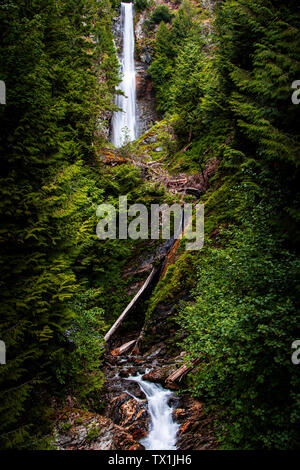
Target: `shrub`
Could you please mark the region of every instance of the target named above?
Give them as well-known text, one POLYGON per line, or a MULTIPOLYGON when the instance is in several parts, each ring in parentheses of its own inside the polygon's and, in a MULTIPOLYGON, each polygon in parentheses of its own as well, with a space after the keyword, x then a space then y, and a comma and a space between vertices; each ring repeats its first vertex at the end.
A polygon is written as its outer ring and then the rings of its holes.
POLYGON ((280 240, 274 234, 266 214, 275 212, 266 206, 261 214, 252 216, 243 232, 236 228, 226 234, 232 239, 227 249, 206 248, 198 268, 198 284, 195 290, 195 301, 184 308, 179 318, 188 334, 182 349, 190 352, 191 356, 203 358, 197 372, 190 376, 189 388, 193 394, 206 399, 223 410, 223 441, 226 448, 251 449, 295 449, 299 445, 297 425, 299 418, 299 372, 291 362, 291 344, 299 335, 299 304, 297 300, 297 281, 300 269, 299 260, 284 249, 280 240))
POLYGON ((173 15, 168 6, 164 5, 160 5, 156 7, 151 17, 151 21, 156 24, 158 24, 162 22, 162 21, 166 23, 170 22, 173 16, 173 15))
POLYGON ((135 0, 134 3, 135 10, 138 12, 142 12, 144 10, 148 7, 148 0, 135 0))

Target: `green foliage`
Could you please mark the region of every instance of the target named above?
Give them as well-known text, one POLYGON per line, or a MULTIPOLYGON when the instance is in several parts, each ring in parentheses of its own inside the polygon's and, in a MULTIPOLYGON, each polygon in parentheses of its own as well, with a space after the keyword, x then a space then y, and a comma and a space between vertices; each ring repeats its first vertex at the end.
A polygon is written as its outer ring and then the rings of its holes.
MULTIPOLYGON (((261 448, 291 449, 299 447, 299 392, 299 371, 290 361, 292 341, 299 337, 299 290, 296 282, 299 278, 299 175, 299 108, 291 103, 291 84, 299 74, 300 16, 299 4, 292 1, 284 5, 274 0, 263 2, 252 0, 226 0, 217 7, 213 34, 208 36, 210 42, 205 44, 200 16, 185 9, 179 10, 170 28, 160 26, 156 35, 154 60, 150 68, 160 109, 174 128, 185 151, 172 158, 173 169, 201 171, 209 160, 218 159, 218 170, 202 200, 205 204, 206 248, 196 260, 198 279, 194 302, 187 305, 178 319, 188 335, 181 347, 193 357, 203 356, 203 361, 189 383, 189 390, 224 411, 222 439, 224 447, 248 449, 261 448)), ((155 300, 165 297, 165 287, 161 282, 154 294, 151 314, 156 306, 155 300)))
POLYGON ((156 286, 149 302, 149 305, 146 314, 146 320, 150 320, 151 316, 158 304, 162 303, 165 304, 171 304, 174 300, 181 299, 184 292, 188 292, 194 287, 195 283, 194 273, 195 265, 195 259, 188 251, 175 263, 169 267, 165 275, 156 286))
POLYGON ((182 134, 190 133, 191 140, 193 129, 197 129, 197 125, 200 120, 203 113, 203 107, 202 100, 209 84, 213 83, 213 70, 209 70, 210 64, 205 66, 205 59, 201 60, 203 43, 201 36, 196 35, 193 40, 189 40, 180 52, 176 61, 176 73, 172 80, 171 93, 171 100, 175 111, 173 115, 173 123, 176 130, 182 134), (208 80, 209 73, 211 75, 208 80))
POLYGON ((64 367, 61 360, 66 358, 66 344, 61 341, 62 335, 76 319, 77 314, 71 302, 81 289, 81 283, 88 283, 93 277, 93 269, 87 255, 88 246, 95 239, 96 205, 102 201, 102 191, 97 184, 93 167, 84 169, 83 165, 94 164, 94 141, 103 139, 97 127, 99 116, 108 109, 113 109, 114 88, 118 81, 117 59, 112 39, 110 5, 108 1, 60 1, 48 0, 28 2, 20 0, 1 3, 0 9, 1 36, 0 61, 1 79, 6 81, 8 105, 0 107, 1 130, 0 145, 2 158, 0 259, 1 275, 1 325, 0 338, 5 341, 7 350, 7 364, 0 368, 1 394, 0 448, 35 448, 40 447, 42 435, 49 432, 48 396, 45 392, 45 384, 55 384, 58 370, 64 367))
POLYGON ((149 5, 149 0, 134 0, 134 5, 135 9, 137 12, 141 12, 145 10, 149 5))
POLYGON ((161 22, 157 30, 155 46, 155 59, 148 69, 155 87, 157 99, 157 109, 163 112, 167 111, 170 105, 170 95, 169 90, 166 86, 173 74, 173 62, 172 44, 170 40, 171 39, 169 30, 165 23, 161 22))
POLYGON ((98 292, 91 289, 83 292, 75 297, 72 303, 74 314, 73 318, 69 327, 63 334, 64 340, 64 350, 68 351, 67 356, 64 357, 65 351, 60 359, 61 366, 55 369, 58 382, 65 388, 67 387, 70 391, 79 389, 80 398, 87 399, 93 395, 93 392, 97 392, 101 386, 104 379, 103 375, 100 370, 101 362, 101 357, 104 350, 103 334, 106 327, 103 318, 104 311, 100 308, 94 306, 100 296, 98 292))
MULTIPOLYGON (((183 81, 187 78, 186 70, 184 70, 184 76, 181 76, 182 68, 178 71, 178 65, 176 59, 184 47, 190 47, 190 43, 186 39, 194 35, 195 43, 201 43, 202 32, 199 29, 196 22, 192 22, 196 12, 191 3, 184 1, 175 16, 170 27, 165 24, 168 21, 159 20, 160 24, 157 30, 154 47, 154 60, 149 68, 149 72, 153 81, 157 97, 158 107, 159 111, 164 112, 172 110, 172 105, 173 101, 172 94, 170 87, 175 77, 183 81)), ((192 98, 189 94, 191 99, 195 98, 194 93, 192 98)), ((161 8, 157 7, 155 11, 161 8)))
POLYGON ((162 22, 167 23, 171 22, 172 17, 172 13, 167 5, 158 5, 154 10, 151 16, 151 21, 156 24, 158 24, 162 22))
MULTIPOLYGON (((290 363, 291 342, 299 337, 298 292, 300 231, 299 226, 299 108, 291 103, 291 83, 299 77, 300 12, 298 3, 273 0, 226 0, 217 6, 213 32, 204 25, 212 20, 203 10, 184 0, 175 15, 163 4, 156 8, 148 24, 158 24, 154 45, 154 59, 149 69, 153 82, 159 111, 166 114, 166 121, 155 125, 146 136, 158 131, 164 159, 172 158, 173 168, 203 172, 209 160, 218 159, 218 170, 203 198, 205 213, 206 247, 202 253, 182 255, 157 286, 149 303, 148 320, 159 303, 173 304, 185 294, 190 297, 198 273, 195 301, 184 308, 179 320, 188 335, 182 347, 193 357, 203 356, 203 360, 189 385, 191 391, 224 411, 222 440, 225 448, 262 448, 291 449, 299 446, 299 371, 290 363), (174 128, 182 151, 173 156, 167 142, 174 128)), ((159 188, 142 183, 140 170, 130 165, 122 165, 101 171, 94 151, 105 143, 106 112, 114 110, 113 96, 119 80, 117 59, 111 33, 112 10, 109 0, 44 0, 40 1, 10 0, 0 5, 0 79, 7 83, 7 105, 0 107, 1 130, 0 149, 2 156, 0 258, 2 299, 0 306, 1 324, 0 339, 6 342, 8 363, 0 368, 1 400, 0 448, 44 448, 49 445, 44 436, 51 433, 49 394, 63 396, 68 392, 78 393, 85 404, 95 407, 103 378, 101 371, 104 332, 128 302, 127 282, 122 276, 122 270, 129 257, 134 258, 145 245, 129 240, 99 240, 95 234, 97 205, 104 201, 117 206, 119 196, 127 194, 129 202, 158 203, 166 196, 159 188)), ((126 143, 121 152, 125 158, 138 149, 136 145, 126 143)), ((146 140, 139 149, 140 155, 156 153, 146 140)), ((140 11, 147 6, 145 0, 136 0, 136 8, 140 11)), ((120 1, 114 0, 111 6, 117 8, 120 1)))
POLYGON ((222 437, 226 448, 256 449, 261 448, 291 449, 299 447, 297 424, 299 420, 299 374, 296 366, 291 363, 291 345, 294 339, 299 336, 299 289, 297 285, 300 273, 300 261, 285 249, 280 238, 272 229, 272 215, 278 204, 272 200, 273 204, 261 203, 250 215, 244 216, 244 230, 234 228, 221 234, 231 241, 225 249, 206 248, 197 269, 198 279, 194 302, 185 307, 179 318, 188 334, 184 347, 194 357, 203 357, 201 364, 190 380, 190 386, 193 393, 225 409, 226 431, 222 437))

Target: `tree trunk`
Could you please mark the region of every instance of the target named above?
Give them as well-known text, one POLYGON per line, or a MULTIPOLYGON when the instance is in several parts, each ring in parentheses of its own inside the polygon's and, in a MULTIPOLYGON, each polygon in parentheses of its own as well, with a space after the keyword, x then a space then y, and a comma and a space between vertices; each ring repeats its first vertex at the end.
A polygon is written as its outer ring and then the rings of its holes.
POLYGON ((107 333, 104 338, 105 342, 109 340, 112 335, 118 328, 135 305, 142 294, 146 289, 150 283, 157 271, 157 268, 153 268, 150 274, 143 285, 135 296, 128 305, 114 324, 107 333))

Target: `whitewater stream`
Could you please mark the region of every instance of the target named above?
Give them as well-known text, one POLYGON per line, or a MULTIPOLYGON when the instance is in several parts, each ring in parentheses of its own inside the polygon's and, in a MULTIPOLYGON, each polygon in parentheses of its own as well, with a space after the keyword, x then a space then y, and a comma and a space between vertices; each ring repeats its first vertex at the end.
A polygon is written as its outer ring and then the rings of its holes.
POLYGON ((121 110, 113 113, 111 128, 111 141, 116 147, 120 147, 127 141, 133 141, 136 137, 136 76, 134 58, 134 50, 135 46, 133 16, 133 3, 125 3, 121 2, 121 24, 122 42, 123 46, 120 61, 122 77, 122 81, 119 88, 125 95, 117 94, 116 96, 115 103, 121 110))
POLYGON ((177 432, 178 434, 179 425, 173 420, 173 408, 168 403, 170 398, 173 394, 170 390, 164 389, 161 385, 143 380, 141 374, 127 379, 138 383, 140 387, 146 396, 148 404, 148 410, 150 417, 149 434, 139 442, 144 446, 146 450, 176 450, 177 432))

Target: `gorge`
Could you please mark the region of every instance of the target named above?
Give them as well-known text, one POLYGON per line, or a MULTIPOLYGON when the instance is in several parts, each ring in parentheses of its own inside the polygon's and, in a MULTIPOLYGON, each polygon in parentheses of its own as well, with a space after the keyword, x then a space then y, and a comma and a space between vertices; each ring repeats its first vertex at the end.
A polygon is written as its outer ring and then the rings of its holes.
POLYGON ((295 0, 138 0, 49 0, 37 1, 9 0, 0 5, 0 82, 6 85, 6 103, 0 103, 1 195, 0 268, 1 272, 0 339, 7 355, 0 365, 0 448, 24 450, 100 450, 121 451, 161 450, 176 451, 229 449, 250 450, 295 450, 299 448, 299 368, 290 357, 300 334, 299 282, 300 274, 299 107, 291 95, 300 76, 300 3, 295 0), (158 226, 172 205, 204 206, 204 245, 199 249, 186 249, 187 233, 180 238, 153 237, 149 226, 140 237, 134 209, 144 207, 144 221, 149 221, 153 205, 162 207, 158 226), (106 221, 98 207, 112 208, 116 216, 114 237, 97 237, 97 225, 106 221), (136 228, 134 237, 122 236, 120 198, 126 195, 128 222, 136 228))
MULTIPOLYGON (((159 283, 169 268, 180 257, 177 253, 179 243, 173 241, 160 258, 155 250, 146 271, 149 278, 137 283, 140 290, 150 281, 151 285, 136 306, 134 297, 123 313, 106 334, 105 399, 110 404, 103 414, 132 436, 131 448, 151 450, 200 449, 214 449, 218 448, 216 431, 214 427, 215 414, 203 412, 203 404, 186 393, 180 393, 181 369, 184 374, 192 370, 193 366, 185 366, 185 351, 178 355, 166 352, 169 337, 174 334, 174 326, 166 326, 176 309, 173 303, 156 307, 158 311, 150 323, 146 320, 147 304, 155 287, 161 288, 159 283), (136 316, 140 317, 140 326, 132 329, 130 326, 136 316), (117 331, 121 324, 120 320, 125 312, 127 320, 124 327, 117 331), (150 342, 148 337, 151 329, 155 331, 150 342), (177 383, 168 381, 173 376, 177 378, 177 383), (155 272, 154 265, 160 263, 159 269, 155 272), (173 391, 169 390, 167 386, 172 386, 173 391)), ((143 115, 139 115, 140 123, 138 123, 136 82, 135 33, 140 41, 139 52, 146 50, 147 68, 152 61, 147 40, 145 48, 145 32, 142 32, 147 16, 140 15, 136 23, 137 32, 134 31, 133 4, 123 2, 120 6, 120 58, 122 77, 119 87, 123 94, 117 94, 115 103, 121 110, 113 114, 111 135, 113 144, 118 148, 131 141, 131 155, 127 158, 135 165, 147 172, 147 180, 163 183, 174 197, 179 196, 181 203, 186 195, 192 194, 194 202, 209 189, 210 181, 214 176, 219 164, 217 160, 207 159, 201 174, 196 177, 182 171, 173 173, 168 168, 172 160, 165 165, 160 164, 160 151, 165 159, 164 140, 160 141, 161 130, 143 123, 143 115), (139 143, 133 142, 141 136, 139 143)), ((208 51, 213 47, 210 20, 205 18, 202 25, 208 51)), ((94 439, 93 446, 101 449, 104 444, 102 439, 94 439)), ((144 104, 143 110, 147 113, 154 101, 153 98, 144 104)), ((116 449, 128 448, 119 440, 116 449)), ((204 360, 197 356, 193 359, 195 365, 204 360)), ((210 15, 213 7, 211 2, 207 2, 210 15)), ((137 272, 144 269, 142 264, 135 267, 137 272)), ((162 126, 163 132, 170 133, 170 128, 162 126)), ((110 437, 109 449, 113 448, 113 438, 110 437)), ((63 439, 57 442, 64 449, 63 439)), ((167 29, 162 32, 167 40, 167 29)), ((189 147, 189 143, 184 147, 183 152, 189 147)), ((163 29, 163 23, 158 27, 163 29)), ((83 441, 84 449, 87 444, 83 441)))

